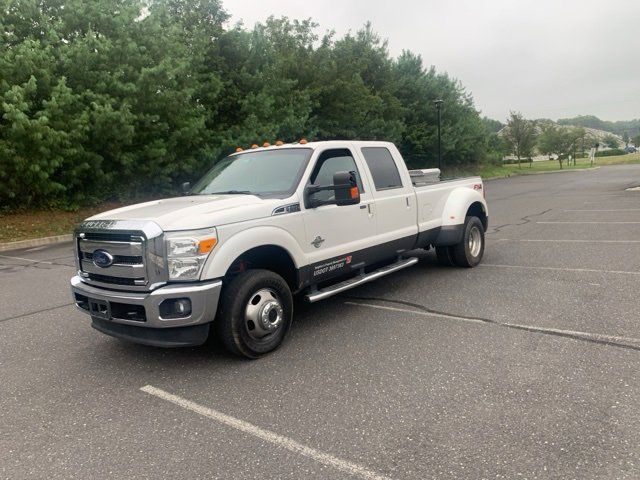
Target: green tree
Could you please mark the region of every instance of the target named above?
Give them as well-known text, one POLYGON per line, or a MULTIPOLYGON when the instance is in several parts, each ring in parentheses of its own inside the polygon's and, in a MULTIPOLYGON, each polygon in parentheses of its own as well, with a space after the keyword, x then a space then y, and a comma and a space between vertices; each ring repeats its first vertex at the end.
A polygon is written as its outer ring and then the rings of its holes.
POLYGON ((402 106, 405 127, 400 144, 400 149, 411 167, 420 168, 436 165, 437 153, 437 112, 433 102, 437 99, 444 100, 442 111, 442 143, 443 163, 445 167, 486 161, 492 154, 490 136, 473 104, 473 100, 460 83, 452 79, 448 75, 437 73, 434 68, 425 69, 421 57, 405 50, 394 64, 395 88, 395 96, 399 99, 402 106))
POLYGON ((503 145, 495 131, 500 125, 481 119, 472 99, 460 82, 423 64, 421 57, 406 50, 396 60, 389 55, 387 44, 369 25, 338 39, 333 33, 319 37, 311 20, 298 21, 272 17, 248 30, 241 25, 225 27, 229 17, 218 0, 0 0, 0 207, 7 208, 52 206, 69 208, 110 198, 170 194, 182 181, 195 179, 219 158, 240 146, 277 140, 294 141, 304 136, 310 139, 382 139, 396 142, 412 167, 434 166, 437 156, 437 119, 433 100, 443 99, 442 148, 445 165, 452 166, 489 161, 500 156, 503 145))
POLYGON ((536 126, 534 122, 524 118, 522 114, 518 112, 511 112, 510 117, 504 130, 504 134, 507 141, 511 148, 512 153, 517 157, 518 163, 518 167, 521 168, 521 158, 528 158, 531 167, 531 161, 536 143, 537 134, 536 133, 536 126))
POLYGON ((586 131, 582 128, 572 128, 560 127, 552 123, 542 126, 542 131, 538 138, 538 149, 542 154, 551 156, 555 154, 559 163, 560 169, 562 169, 564 160, 572 156, 575 164, 576 151, 579 147, 580 141, 584 142, 586 131))
POLYGON ((630 137, 628 131, 624 131, 622 136, 622 140, 626 148, 627 146, 628 148, 630 141, 630 137))
POLYGON ((620 142, 618 138, 615 135, 609 134, 603 138, 602 143, 608 147, 612 149, 618 148, 620 146, 620 142))
POLYGON ((501 131, 505 126, 502 122, 490 118, 486 116, 482 118, 482 122, 484 126, 487 131, 493 133, 497 133, 501 131))

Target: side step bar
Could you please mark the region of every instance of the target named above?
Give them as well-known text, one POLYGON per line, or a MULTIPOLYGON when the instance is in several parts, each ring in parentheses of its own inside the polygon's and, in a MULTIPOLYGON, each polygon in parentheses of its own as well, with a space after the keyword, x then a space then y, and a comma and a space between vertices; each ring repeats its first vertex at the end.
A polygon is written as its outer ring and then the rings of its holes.
POLYGON ((384 276, 405 268, 412 266, 418 262, 418 257, 410 257, 379 269, 367 274, 359 275, 355 277, 306 295, 306 300, 311 303, 322 300, 347 290, 377 279, 384 276))

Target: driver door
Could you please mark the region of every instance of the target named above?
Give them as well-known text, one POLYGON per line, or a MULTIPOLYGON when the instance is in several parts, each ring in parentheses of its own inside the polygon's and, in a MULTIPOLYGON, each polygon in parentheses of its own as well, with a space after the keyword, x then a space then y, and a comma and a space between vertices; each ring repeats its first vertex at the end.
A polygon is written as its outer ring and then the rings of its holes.
MULTIPOLYGON (((364 251, 375 242, 376 228, 375 207, 367 180, 360 175, 363 169, 349 148, 326 149, 319 153, 307 184, 318 185, 332 185, 334 173, 342 171, 355 172, 360 195, 360 204, 340 206, 333 204, 309 208, 302 206, 306 235, 303 250, 307 256, 309 263, 304 276, 305 283, 310 284, 321 282, 330 278, 350 273, 353 268, 359 268, 364 251)), ((335 193, 331 191, 322 191, 314 194, 315 198, 329 201, 335 199, 335 193)))

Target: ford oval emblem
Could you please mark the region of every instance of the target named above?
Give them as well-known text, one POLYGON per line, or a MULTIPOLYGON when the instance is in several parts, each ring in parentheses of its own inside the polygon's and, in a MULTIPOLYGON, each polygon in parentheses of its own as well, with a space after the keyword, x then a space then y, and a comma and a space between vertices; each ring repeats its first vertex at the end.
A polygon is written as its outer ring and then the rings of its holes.
POLYGON ((108 252, 104 250, 95 250, 92 255, 93 263, 98 267, 102 268, 106 268, 112 265, 114 261, 114 257, 108 252))

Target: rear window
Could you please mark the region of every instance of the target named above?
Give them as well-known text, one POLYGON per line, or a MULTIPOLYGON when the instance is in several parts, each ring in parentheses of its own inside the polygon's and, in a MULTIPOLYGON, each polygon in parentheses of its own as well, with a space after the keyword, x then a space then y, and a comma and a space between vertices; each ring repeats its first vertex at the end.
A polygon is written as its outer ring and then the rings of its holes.
POLYGON ((394 160, 388 149, 383 147, 363 147, 361 150, 373 178, 376 191, 380 190, 396 188, 401 188, 402 184, 400 176, 394 160))

